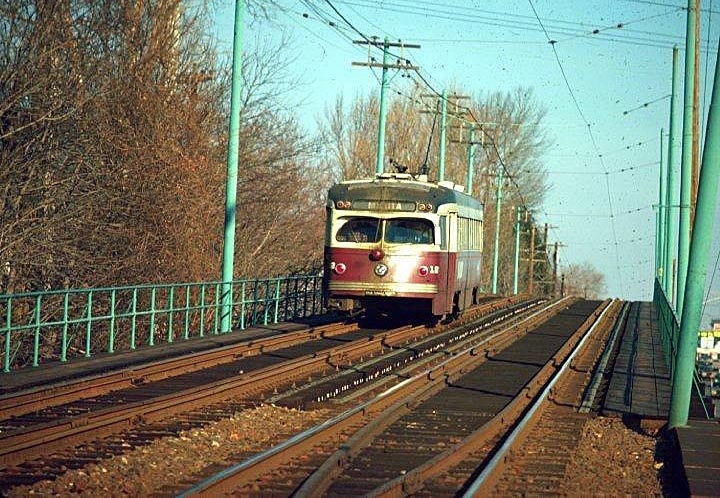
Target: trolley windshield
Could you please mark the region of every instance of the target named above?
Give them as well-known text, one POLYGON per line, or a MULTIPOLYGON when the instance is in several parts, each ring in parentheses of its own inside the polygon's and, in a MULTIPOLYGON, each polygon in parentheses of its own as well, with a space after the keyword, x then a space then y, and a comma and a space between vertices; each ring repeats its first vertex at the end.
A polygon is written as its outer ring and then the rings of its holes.
POLYGON ((378 218, 368 217, 351 217, 342 219, 343 223, 337 231, 335 238, 337 242, 362 243, 377 243, 384 233, 384 242, 394 244, 434 244, 434 224, 431 220, 416 218, 395 218, 383 220, 378 218))

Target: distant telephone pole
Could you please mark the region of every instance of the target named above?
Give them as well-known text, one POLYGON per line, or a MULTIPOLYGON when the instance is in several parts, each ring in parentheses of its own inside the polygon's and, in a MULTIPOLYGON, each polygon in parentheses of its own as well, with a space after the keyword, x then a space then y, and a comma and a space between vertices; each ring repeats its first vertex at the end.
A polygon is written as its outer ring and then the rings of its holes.
POLYGON ((535 235, 536 229, 535 225, 531 221, 531 228, 530 249, 528 261, 528 293, 532 295, 533 291, 534 272, 535 252, 535 235))
POLYGON ((513 294, 517 295, 518 293, 519 267, 520 251, 521 220, 521 210, 520 206, 516 206, 515 237, 514 267, 513 280, 513 294))
POLYGON ((382 174, 384 170, 384 153, 386 118, 386 96, 388 84, 388 80, 387 75, 388 69, 394 69, 415 70, 419 68, 410 64, 408 60, 401 57, 394 63, 389 63, 389 47, 399 47, 401 51, 405 48, 420 48, 420 45, 414 44, 405 44, 400 41, 396 42, 390 42, 387 36, 382 42, 375 37, 363 40, 356 40, 352 43, 363 45, 368 45, 368 60, 365 62, 352 62, 352 66, 378 67, 382 68, 381 87, 379 109, 379 116, 378 135, 376 159, 376 174, 382 174), (383 58, 382 63, 378 63, 370 54, 370 46, 382 47, 383 51, 383 58))
POLYGON ((503 193, 502 190, 504 179, 503 175, 504 171, 502 165, 498 164, 496 179, 496 207, 495 211, 496 217, 495 223, 494 246, 493 258, 492 281, 492 293, 497 294, 498 260, 499 262, 499 237, 502 197, 503 193))
MULTIPOLYGON (((437 105, 435 111, 421 111, 421 113, 432 113, 440 115, 439 150, 438 177, 438 182, 444 181, 445 177, 446 138, 448 113, 447 104, 450 103, 455 106, 455 111, 450 115, 453 117, 461 117, 465 112, 459 108, 459 101, 463 99, 469 99, 468 96, 454 94, 449 96, 444 88, 440 96, 440 111, 437 110, 437 105)), ((421 95, 424 97, 435 97, 435 95, 421 95)))

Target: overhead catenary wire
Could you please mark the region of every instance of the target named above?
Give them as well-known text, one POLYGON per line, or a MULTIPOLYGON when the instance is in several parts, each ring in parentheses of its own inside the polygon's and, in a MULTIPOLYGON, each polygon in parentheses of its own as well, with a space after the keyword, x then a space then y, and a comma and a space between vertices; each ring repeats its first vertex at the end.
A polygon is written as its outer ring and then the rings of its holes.
MULTIPOLYGON (((380 4, 364 0, 335 0, 345 5, 372 8, 390 12, 426 17, 431 14, 434 19, 439 19, 492 26, 508 29, 512 29, 533 32, 542 32, 536 26, 530 25, 528 21, 518 18, 518 15, 511 13, 487 11, 498 17, 489 17, 468 13, 466 9, 454 13, 447 5, 437 4, 438 9, 417 6, 418 2, 413 1, 408 5, 397 3, 409 0, 386 1, 380 4)), ((623 43, 632 45, 659 48, 671 48, 676 45, 681 46, 685 39, 678 36, 657 32, 638 32, 654 38, 625 35, 603 35, 596 39, 602 41, 623 43), (656 39, 660 37, 669 37, 667 41, 656 39)), ((573 23, 582 25, 584 29, 571 28, 559 25, 552 26, 553 30, 568 37, 587 36, 590 25, 579 23, 573 23)), ((663 15, 668 15, 683 10, 676 6, 673 10, 668 11, 663 15)), ((632 20, 616 24, 624 26, 641 20, 632 20)), ((570 23, 570 21, 559 21, 570 23)), ((558 42, 562 40, 554 40, 558 42)))
MULTIPOLYGON (((598 158, 604 171, 609 171, 600 152, 590 124, 582 110, 568 79, 554 43, 541 20, 532 0, 527 0, 549 43, 554 54, 563 79, 573 102, 581 118, 586 125, 588 134, 593 147, 598 155, 598 158)), ((614 218, 615 217, 609 180, 609 174, 604 176, 607 194, 607 198, 610 212, 610 220, 611 230, 614 242, 616 248, 615 255, 617 274, 620 281, 620 287, 625 293, 624 279, 620 270, 618 238, 614 218)))

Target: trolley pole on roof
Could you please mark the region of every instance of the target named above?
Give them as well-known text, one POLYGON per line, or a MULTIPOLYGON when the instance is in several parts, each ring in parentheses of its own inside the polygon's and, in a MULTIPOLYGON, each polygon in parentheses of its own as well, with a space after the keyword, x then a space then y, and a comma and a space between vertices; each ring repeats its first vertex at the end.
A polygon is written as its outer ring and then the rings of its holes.
POLYGON ((679 49, 674 46, 672 54, 672 89, 671 94, 667 166, 666 196, 664 201, 666 208, 664 212, 666 235, 664 239, 665 243, 665 255, 663 279, 664 289, 669 301, 674 302, 673 298, 675 286, 674 280, 677 243, 677 230, 678 226, 676 212, 678 202, 677 191, 677 176, 676 163, 678 148, 680 115, 679 98, 680 81, 679 76, 679 49))
POLYGON ((690 243, 691 227, 692 188, 693 138, 693 124, 697 118, 693 104, 695 85, 695 72, 696 22, 696 14, 698 0, 688 0, 686 36, 683 129, 680 198, 680 220, 678 254, 678 291, 677 311, 681 317, 684 303, 684 292, 686 283, 690 243))
POLYGON ((242 61, 242 36, 244 5, 244 0, 236 0, 235 7, 231 96, 230 122, 229 127, 225 208, 223 254, 222 258, 221 309, 215 311, 221 313, 221 332, 226 333, 232 330, 232 290, 234 255, 236 208, 240 121, 240 92, 242 61))
POLYGON ((513 294, 518 295, 519 270, 520 250, 521 219, 521 210, 520 206, 516 206, 515 237, 514 269, 513 278, 513 294))
POLYGON ((502 196, 502 187, 504 179, 503 174, 503 169, 502 165, 498 165, 497 177, 496 200, 496 213, 494 243, 493 265, 492 276, 492 293, 496 295, 497 291, 498 263, 499 253, 499 237, 501 212, 502 196))
POLYGON ((699 183, 696 214, 693 227, 686 286, 683 304, 669 416, 669 424, 671 428, 687 424, 695 363, 697 340, 700 324, 707 273, 707 268, 715 221, 714 217, 720 172, 720 52, 716 65, 714 82, 709 112, 699 183))
POLYGON ((447 101, 446 89, 443 89, 441 97, 441 119, 440 126, 439 149, 439 162, 438 181, 444 181, 445 171, 446 135, 447 101))
POLYGON ((403 58, 402 53, 404 48, 420 48, 420 45, 412 44, 405 44, 401 42, 390 42, 387 36, 381 43, 376 37, 359 40, 352 41, 356 44, 368 45, 368 58, 367 62, 352 62, 353 66, 377 67, 382 68, 381 87, 379 107, 379 113, 378 136, 375 174, 382 174, 384 171, 384 155, 385 139, 387 94, 388 80, 388 69, 396 69, 415 70, 419 68, 410 64, 408 60, 403 58), (383 53, 382 63, 376 62, 370 51, 372 47, 382 47, 383 53), (389 63, 390 54, 389 47, 399 47, 401 52, 396 63, 389 63))

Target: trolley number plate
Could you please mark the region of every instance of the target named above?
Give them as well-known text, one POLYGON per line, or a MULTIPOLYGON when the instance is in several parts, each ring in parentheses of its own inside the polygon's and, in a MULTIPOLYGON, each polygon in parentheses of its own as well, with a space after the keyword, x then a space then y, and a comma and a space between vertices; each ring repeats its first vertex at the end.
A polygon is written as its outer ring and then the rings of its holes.
POLYGON ((365 293, 366 296, 393 296, 397 294, 397 292, 396 291, 388 290, 366 290, 365 293))

